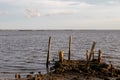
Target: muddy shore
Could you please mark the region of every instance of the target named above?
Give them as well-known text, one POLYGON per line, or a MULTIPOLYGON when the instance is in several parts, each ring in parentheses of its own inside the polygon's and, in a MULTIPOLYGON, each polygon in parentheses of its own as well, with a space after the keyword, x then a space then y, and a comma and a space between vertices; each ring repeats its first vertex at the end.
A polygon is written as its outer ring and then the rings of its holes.
POLYGON ((54 66, 50 68, 50 72, 46 74, 40 74, 42 73, 35 74, 31 73, 26 76, 26 78, 20 78, 20 75, 18 74, 16 75, 16 79, 19 80, 120 80, 120 71, 119 69, 115 69, 111 64, 103 63, 105 62, 100 63, 99 64, 97 60, 92 60, 90 66, 90 68, 88 69, 86 69, 86 61, 82 60, 73 60, 69 61, 67 60, 63 60, 62 64, 61 61, 56 61, 54 66))

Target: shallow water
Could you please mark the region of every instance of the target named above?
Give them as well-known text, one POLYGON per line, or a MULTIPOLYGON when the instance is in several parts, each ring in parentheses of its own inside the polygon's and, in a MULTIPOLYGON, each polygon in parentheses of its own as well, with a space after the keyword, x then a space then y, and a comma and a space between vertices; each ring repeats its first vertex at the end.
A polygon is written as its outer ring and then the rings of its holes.
POLYGON ((93 41, 96 41, 96 50, 95 48, 96 55, 97 57, 98 50, 101 49, 102 49, 103 53, 103 60, 107 62, 109 62, 111 61, 114 66, 118 68, 120 67, 120 31, 104 31, 106 30, 100 31, 95 31, 91 30, 83 31, 76 30, 78 31, 63 31, 54 30, 50 31, 0 31, 0 64, 1 62, 0 68, 0 72, 32 72, 30 71, 36 72, 41 71, 42 73, 46 73, 46 60, 48 40, 49 36, 53 37, 52 38, 51 52, 50 57, 52 61, 53 57, 56 61, 58 58, 58 51, 60 50, 64 50, 65 54, 65 58, 67 59, 68 47, 69 36, 72 35, 73 39, 72 48, 72 53, 71 58, 74 59, 85 59, 86 48, 87 49, 91 50, 90 49, 93 41))

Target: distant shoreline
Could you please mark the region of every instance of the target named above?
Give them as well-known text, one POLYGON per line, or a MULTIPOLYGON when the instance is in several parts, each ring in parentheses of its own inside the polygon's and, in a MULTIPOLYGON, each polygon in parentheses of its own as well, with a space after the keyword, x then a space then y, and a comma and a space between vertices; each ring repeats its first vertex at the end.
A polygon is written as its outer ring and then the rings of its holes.
POLYGON ((112 29, 37 29, 39 30, 35 29, 0 29, 0 31, 120 31, 120 30, 116 29, 110 30, 112 29))

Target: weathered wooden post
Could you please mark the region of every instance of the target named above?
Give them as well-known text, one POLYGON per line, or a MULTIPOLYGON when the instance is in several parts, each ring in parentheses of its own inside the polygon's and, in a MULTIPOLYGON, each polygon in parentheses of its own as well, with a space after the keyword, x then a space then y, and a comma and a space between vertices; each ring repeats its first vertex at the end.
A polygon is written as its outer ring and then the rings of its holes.
POLYGON ((88 61, 89 56, 88 53, 88 49, 86 49, 86 60, 88 61))
POLYGON ((93 43, 89 57, 86 65, 86 68, 89 69, 91 59, 94 55, 94 50, 96 43, 97 42, 93 42, 93 43))
POLYGON ((102 63, 102 50, 99 50, 98 57, 98 62, 101 63, 102 63))
POLYGON ((93 43, 90 54, 89 59, 90 61, 93 56, 94 59, 94 51, 96 43, 97 42, 93 42, 93 43))
POLYGON ((48 46, 48 50, 47 57, 46 65, 47 67, 50 62, 49 57, 50 59, 50 54, 51 42, 51 35, 49 38, 48 46))
POLYGON ((38 74, 37 75, 36 73, 35 78, 34 80, 43 80, 41 76, 38 74))
POLYGON ((72 36, 70 36, 69 39, 69 50, 68 59, 70 62, 71 56, 71 48, 72 40, 72 36))
POLYGON ((60 50, 59 53, 59 60, 62 64, 63 63, 64 57, 64 51, 60 50))
POLYGON ((21 78, 20 74, 16 73, 18 74, 15 74, 15 79, 17 80, 21 78))
POLYGON ((93 42, 93 44, 91 50, 92 56, 94 60, 94 51, 96 43, 97 42, 93 42))

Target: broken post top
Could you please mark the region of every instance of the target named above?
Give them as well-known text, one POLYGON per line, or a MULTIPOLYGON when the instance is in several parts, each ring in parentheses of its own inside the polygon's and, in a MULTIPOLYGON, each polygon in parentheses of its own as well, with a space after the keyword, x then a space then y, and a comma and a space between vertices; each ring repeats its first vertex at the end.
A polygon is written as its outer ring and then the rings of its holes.
POLYGON ((102 63, 102 50, 99 50, 98 58, 98 62, 101 63, 102 63))
POLYGON ((62 63, 64 59, 64 51, 60 50, 59 53, 59 61, 62 63))
POLYGON ((99 50, 99 53, 102 53, 102 50, 99 50))

